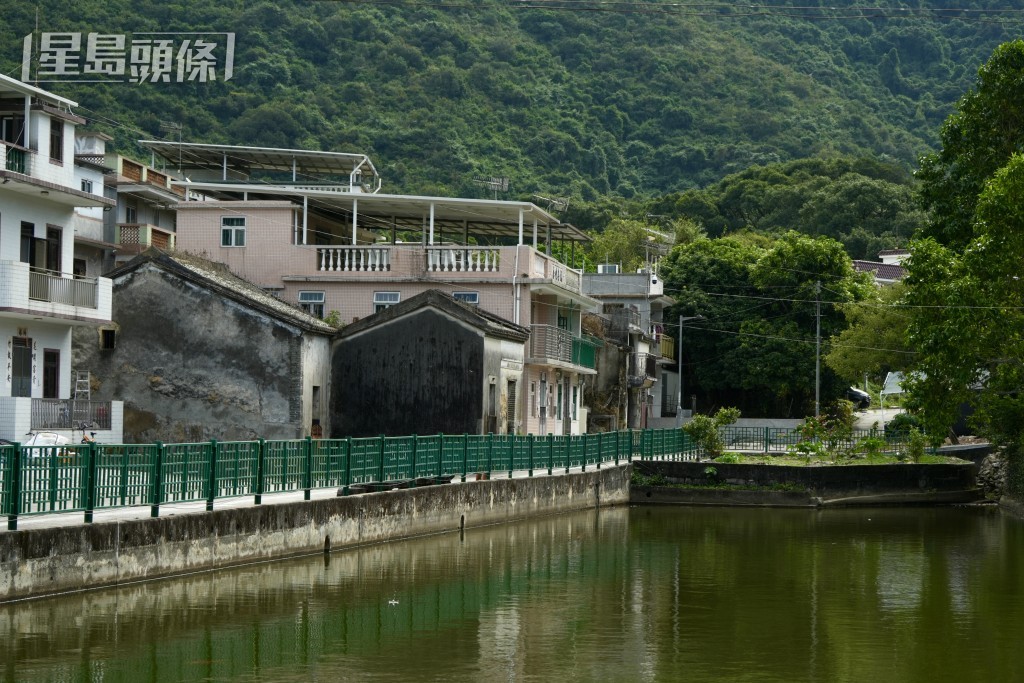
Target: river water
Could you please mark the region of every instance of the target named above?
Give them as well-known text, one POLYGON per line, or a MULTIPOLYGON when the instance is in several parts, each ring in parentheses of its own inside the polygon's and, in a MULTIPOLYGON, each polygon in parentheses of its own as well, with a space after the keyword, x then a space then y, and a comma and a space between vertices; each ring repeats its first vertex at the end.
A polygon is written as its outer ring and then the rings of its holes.
POLYGON ((287 561, 0 606, 0 681, 487 681, 799 681, 1024 681, 1024 525, 989 508, 858 509, 821 511, 718 508, 635 507, 592 511, 287 561))

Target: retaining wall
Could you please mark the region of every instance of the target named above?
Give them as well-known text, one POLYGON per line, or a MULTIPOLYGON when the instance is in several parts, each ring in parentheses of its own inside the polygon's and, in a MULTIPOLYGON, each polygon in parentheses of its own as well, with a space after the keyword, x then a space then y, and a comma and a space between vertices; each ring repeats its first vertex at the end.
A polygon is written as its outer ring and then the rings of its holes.
POLYGON ((203 513, 0 533, 0 602, 156 578, 454 530, 599 506, 626 504, 629 500, 631 466, 625 465, 586 473, 453 484, 300 502, 227 509, 203 513))
POLYGON ((635 463, 638 472, 650 476, 659 474, 672 483, 699 485, 709 483, 708 468, 714 468, 713 481, 731 484, 765 486, 791 484, 803 487, 817 496, 835 497, 895 493, 944 492, 976 489, 976 467, 972 463, 956 464, 932 464, 809 466, 793 466, 688 462, 643 461, 635 463))

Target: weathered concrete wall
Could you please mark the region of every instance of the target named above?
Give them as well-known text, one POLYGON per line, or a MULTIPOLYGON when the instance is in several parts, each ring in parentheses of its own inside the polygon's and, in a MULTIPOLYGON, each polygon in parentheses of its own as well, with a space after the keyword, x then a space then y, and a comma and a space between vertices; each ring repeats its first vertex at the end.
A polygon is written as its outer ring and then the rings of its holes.
POLYGON ((629 501, 630 465, 571 475, 473 482, 276 505, 266 505, 160 518, 0 533, 0 602, 73 590, 98 587, 322 551, 327 546, 333 549, 455 530, 592 507, 625 504, 629 501))
POLYGON ((130 443, 161 441, 172 442, 298 438, 309 433, 310 424, 302 418, 302 331, 155 267, 147 266, 115 282, 113 316, 119 330, 115 350, 100 350, 95 330, 79 327, 75 333, 75 367, 92 371, 94 400, 124 400, 124 439, 130 443))

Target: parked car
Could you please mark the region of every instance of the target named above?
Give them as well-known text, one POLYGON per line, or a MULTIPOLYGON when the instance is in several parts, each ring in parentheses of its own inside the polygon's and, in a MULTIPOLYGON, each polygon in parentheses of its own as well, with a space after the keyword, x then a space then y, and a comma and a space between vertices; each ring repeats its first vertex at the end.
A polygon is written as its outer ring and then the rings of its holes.
POLYGON ((846 392, 846 399, 853 403, 857 410, 864 410, 871 406, 871 397, 866 391, 850 386, 846 392))
POLYGON ((68 457, 72 455, 72 451, 62 447, 70 444, 70 438, 54 432, 43 432, 29 433, 21 444, 22 448, 32 447, 22 453, 30 457, 47 457, 55 454, 61 457, 68 457))

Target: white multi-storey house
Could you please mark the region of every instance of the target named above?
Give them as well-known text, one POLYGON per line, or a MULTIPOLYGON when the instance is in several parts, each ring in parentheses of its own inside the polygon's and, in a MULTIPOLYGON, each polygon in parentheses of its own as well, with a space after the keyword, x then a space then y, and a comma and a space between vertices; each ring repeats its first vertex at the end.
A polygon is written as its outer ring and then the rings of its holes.
POLYGON ((121 402, 90 402, 88 368, 73 368, 71 348, 72 327, 94 326, 97 344, 114 343, 114 331, 99 328, 111 321, 111 282, 106 278, 75 273, 75 241, 76 209, 99 210, 116 204, 103 196, 102 182, 97 186, 95 172, 75 166, 75 131, 85 121, 71 110, 77 103, 0 74, 0 342, 6 346, 6 368, 0 380, 0 438, 22 442, 31 431, 54 431, 80 438, 83 425, 103 442, 121 441, 121 402))

